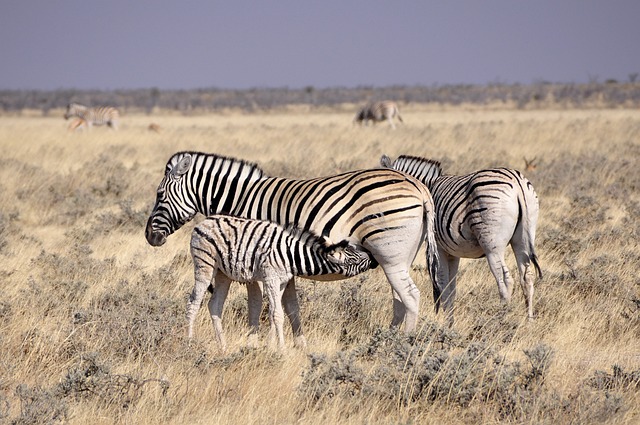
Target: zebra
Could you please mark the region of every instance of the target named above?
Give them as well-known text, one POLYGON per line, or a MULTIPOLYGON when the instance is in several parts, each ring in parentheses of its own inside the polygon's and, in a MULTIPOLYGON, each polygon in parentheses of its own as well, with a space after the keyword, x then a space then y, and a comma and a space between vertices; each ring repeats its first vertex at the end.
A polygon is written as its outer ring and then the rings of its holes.
POLYGON ((534 248, 536 228, 539 210, 538 198, 531 182, 516 170, 505 168, 486 169, 462 176, 442 175, 440 162, 413 156, 401 156, 392 162, 388 156, 383 155, 380 162, 383 167, 399 170, 415 177, 426 185, 432 193, 436 209, 436 234, 440 263, 438 285, 434 284, 435 309, 437 313, 441 302, 449 320, 453 324, 453 306, 456 294, 456 277, 460 258, 479 258, 486 256, 491 271, 496 280, 501 298, 505 302, 509 302, 513 291, 513 281, 504 259, 505 248, 510 244, 514 253, 520 276, 520 282, 526 301, 528 318, 533 320, 534 277, 530 265, 535 267, 539 279, 543 277, 534 248))
POLYGON ((90 129, 94 125, 106 125, 114 129, 117 129, 119 116, 119 112, 116 108, 109 106, 90 108, 77 103, 69 103, 64 118, 67 120, 72 117, 77 117, 83 120, 90 129))
POLYGON ((402 117, 400 116, 399 109, 396 103, 392 101, 378 101, 366 105, 359 110, 354 118, 353 122, 360 124, 364 122, 367 126, 370 120, 375 123, 387 120, 391 128, 395 129, 396 127, 393 121, 393 117, 397 117, 399 121, 403 123, 402 117))
POLYGON ((243 282, 262 281, 270 306, 269 314, 271 326, 270 338, 272 345, 276 338, 280 349, 284 347, 282 295, 287 283, 295 276, 309 276, 337 274, 347 277, 354 276, 376 266, 366 251, 360 250, 346 240, 334 245, 326 238, 291 226, 285 227, 269 221, 247 219, 223 215, 213 215, 194 227, 190 245, 194 266, 195 284, 187 305, 188 337, 192 338, 194 321, 206 290, 215 279, 215 289, 220 296, 211 298, 208 307, 218 341, 224 351, 226 344, 221 322, 222 309, 232 280, 243 282))
MULTIPOLYGON (((409 275, 410 266, 424 240, 427 244, 426 259, 431 279, 437 279, 438 260, 434 229, 435 210, 430 193, 424 185, 412 177, 394 170, 373 169, 347 172, 332 176, 303 180, 269 177, 255 164, 233 158, 197 152, 178 152, 168 160, 163 178, 158 186, 155 204, 146 224, 145 237, 151 246, 162 246, 168 237, 198 213, 208 216, 221 213, 248 218, 269 220, 285 226, 293 225, 337 241, 346 240, 368 251, 383 270, 392 288, 393 300, 393 317, 391 325, 398 328, 404 321, 406 333, 416 328, 420 296, 420 292, 409 275)), ((295 292, 295 280, 291 279, 283 295, 284 308, 289 316, 297 344, 304 345, 305 341, 299 319, 299 308, 295 292)), ((256 285, 248 284, 249 324, 255 330, 258 325, 260 292, 256 285)))

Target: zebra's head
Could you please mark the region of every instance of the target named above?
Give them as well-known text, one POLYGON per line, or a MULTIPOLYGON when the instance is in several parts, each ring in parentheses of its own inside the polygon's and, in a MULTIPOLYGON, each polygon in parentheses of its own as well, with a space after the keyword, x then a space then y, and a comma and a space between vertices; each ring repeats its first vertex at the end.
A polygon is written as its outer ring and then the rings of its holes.
POLYGON ((64 118, 67 120, 72 117, 77 115, 78 111, 82 110, 83 106, 76 103, 69 103, 67 106, 66 113, 65 111, 64 118))
POLYGON ((192 164, 192 158, 191 154, 185 152, 174 155, 167 164, 165 174, 157 189, 156 201, 147 223, 145 234, 148 243, 153 246, 161 246, 166 242, 166 238, 194 217, 198 211, 193 198, 188 192, 187 176, 192 164))
POLYGON ((353 122, 353 123, 362 124, 363 121, 371 119, 369 106, 365 106, 358 111, 354 117, 353 122))
POLYGON ((346 240, 344 240, 339 243, 329 248, 329 253, 328 257, 330 261, 339 266, 343 275, 349 277, 357 275, 363 272, 376 267, 378 264, 371 254, 363 248, 359 248, 346 240))

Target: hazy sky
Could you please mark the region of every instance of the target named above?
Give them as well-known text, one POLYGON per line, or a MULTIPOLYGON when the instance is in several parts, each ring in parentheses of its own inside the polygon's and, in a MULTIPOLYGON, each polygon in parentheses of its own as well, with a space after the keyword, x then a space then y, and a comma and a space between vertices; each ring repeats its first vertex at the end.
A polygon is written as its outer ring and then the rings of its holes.
POLYGON ((386 86, 395 84, 406 85, 511 83, 603 81, 610 78, 627 81, 630 74, 640 72, 640 0, 499 0, 379 1, 375 0, 273 1, 158 1, 136 0, 83 1, 51 0, 0 0, 0 89, 33 89, 84 88, 105 89, 158 87, 162 89, 280 87, 386 86))

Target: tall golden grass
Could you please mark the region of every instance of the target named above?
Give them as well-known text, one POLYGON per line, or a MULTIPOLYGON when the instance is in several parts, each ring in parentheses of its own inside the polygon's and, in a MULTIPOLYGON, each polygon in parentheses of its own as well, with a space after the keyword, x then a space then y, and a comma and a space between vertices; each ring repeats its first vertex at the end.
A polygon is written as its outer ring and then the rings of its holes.
POLYGON ((526 110, 475 107, 437 108, 407 104, 401 108, 405 122, 394 131, 385 126, 359 127, 350 125, 354 109, 314 110, 293 109, 251 114, 232 112, 197 116, 155 115, 123 115, 119 132, 101 128, 70 132, 61 116, 0 117, 0 206, 0 423, 193 423, 222 424, 305 423, 639 423, 640 411, 640 115, 636 109, 526 110), (246 293, 240 285, 233 286, 224 315, 229 351, 219 352, 205 307, 199 314, 194 342, 186 341, 184 312, 194 278, 187 247, 193 222, 171 236, 163 247, 154 248, 145 243, 144 226, 168 157, 180 149, 213 152, 257 162, 270 175, 309 177, 377 166, 380 155, 411 154, 440 160, 448 173, 460 174, 497 165, 525 170, 525 158, 537 157, 537 169, 526 172, 541 200, 536 249, 545 275, 535 286, 535 321, 527 322, 523 296, 517 290, 511 305, 503 306, 485 260, 462 260, 455 327, 449 330, 434 312, 423 252, 417 257, 412 274, 422 293, 420 332, 409 337, 388 330, 391 314, 390 288, 379 269, 339 283, 301 280, 298 286, 309 350, 303 352, 290 345, 282 355, 262 347, 246 348, 246 293), (151 121, 160 125, 161 132, 147 130, 151 121))

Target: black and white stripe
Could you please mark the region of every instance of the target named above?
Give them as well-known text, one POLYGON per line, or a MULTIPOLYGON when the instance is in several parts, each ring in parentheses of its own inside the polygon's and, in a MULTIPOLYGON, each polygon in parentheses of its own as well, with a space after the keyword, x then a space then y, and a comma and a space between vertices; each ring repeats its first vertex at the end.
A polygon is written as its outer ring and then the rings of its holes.
MULTIPOLYGON (((419 157, 401 156, 392 162, 386 155, 381 158, 381 166, 406 172, 424 183, 432 193, 436 209, 436 237, 441 261, 438 281, 441 285, 434 286, 434 297, 443 304, 443 309, 452 317, 456 288, 456 277, 460 258, 478 258, 486 256, 492 273, 497 282, 500 295, 504 301, 510 301, 513 289, 513 281, 504 259, 506 247, 510 244, 514 252, 520 276, 520 282, 526 300, 528 317, 533 319, 533 308, 534 278, 531 263, 541 278, 542 274, 537 259, 534 246, 539 207, 537 195, 530 181, 517 170, 502 168, 487 169, 461 176, 443 175, 439 162, 419 157)), ((436 300, 436 312, 440 305, 436 300)))
MULTIPOLYGON (((433 227, 435 214, 432 198, 424 185, 412 177, 394 170, 377 169, 354 171, 327 177, 299 180, 266 176, 255 164, 211 154, 191 152, 180 152, 171 157, 166 166, 165 175, 158 188, 156 202, 147 223, 146 236, 149 243, 154 246, 162 245, 167 237, 199 213, 209 216, 221 213, 242 217, 272 221, 285 226, 294 225, 335 241, 346 240, 368 251, 383 269, 393 289, 394 309, 393 326, 399 326, 404 320, 406 331, 412 331, 416 327, 420 293, 409 274, 411 264, 423 241, 427 241, 427 263, 432 279, 437 277, 438 258, 433 227)), ((296 318, 298 308, 293 279, 284 293, 284 308, 293 320, 294 334, 301 335, 300 325, 296 318)), ((252 315, 250 301, 250 321, 258 318, 252 315)))
POLYGON ((64 118, 68 119, 75 116, 85 121, 86 124, 89 128, 94 125, 106 125, 114 129, 117 129, 119 117, 119 111, 114 107, 106 106, 91 108, 85 106, 77 103, 70 103, 67 108, 64 118))
POLYGON ((359 249, 345 240, 333 245, 327 238, 317 236, 311 232, 292 227, 286 228, 273 222, 222 215, 216 215, 208 218, 194 228, 191 241, 191 250, 195 273, 195 284, 187 306, 188 334, 192 337, 195 318, 207 288, 215 280, 215 290, 220 292, 219 300, 214 301, 213 296, 208 307, 218 339, 223 349, 226 345, 221 323, 222 309, 230 283, 230 279, 245 283, 258 281, 262 282, 270 304, 271 337, 277 339, 279 347, 284 347, 282 295, 287 284, 294 276, 311 276, 337 274, 348 277, 357 275, 376 265, 366 251, 359 249))
POLYGON ((353 120, 356 123, 364 123, 366 126, 372 120, 374 124, 378 122, 387 121, 391 127, 395 129, 395 125, 393 121, 393 117, 397 117, 400 122, 403 122, 401 115, 400 117, 399 109, 396 103, 392 101, 380 101, 376 102, 373 102, 366 105, 359 110, 353 120))

